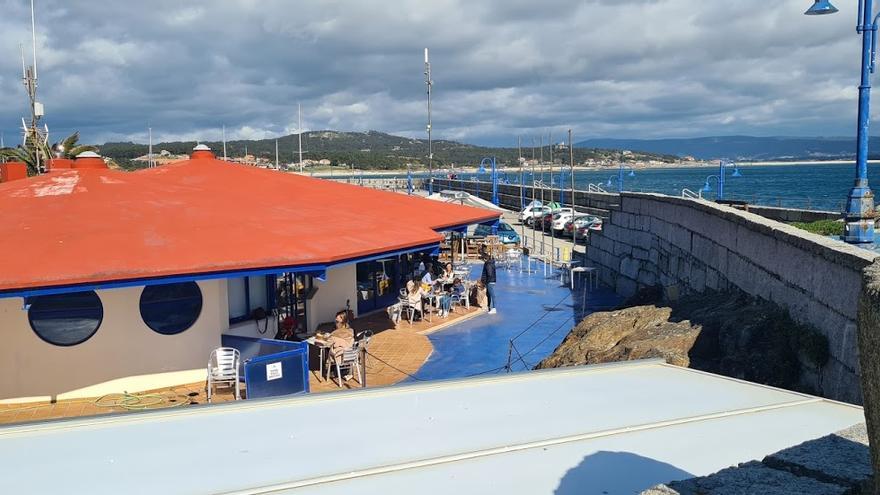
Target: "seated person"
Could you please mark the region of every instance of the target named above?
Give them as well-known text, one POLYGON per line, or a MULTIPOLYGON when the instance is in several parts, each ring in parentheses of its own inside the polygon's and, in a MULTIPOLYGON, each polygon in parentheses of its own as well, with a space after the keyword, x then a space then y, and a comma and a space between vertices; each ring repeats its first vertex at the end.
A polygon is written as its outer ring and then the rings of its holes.
POLYGON ((422 300, 425 292, 419 284, 412 280, 407 282, 407 300, 410 306, 420 313, 423 313, 423 302, 422 300))
POLYGON ((342 356, 344 351, 353 347, 354 343, 354 334, 352 328, 347 324, 347 311, 341 311, 336 314, 336 328, 326 340, 329 347, 329 359, 333 360, 336 364, 341 364, 342 356))
POLYGON ((273 339, 278 340, 292 341, 297 340, 295 338, 295 331, 297 327, 297 323, 295 319, 291 316, 287 316, 280 322, 279 329, 273 339))
POLYGON ((471 293, 472 300, 477 307, 484 309, 488 307, 488 299, 487 290, 485 285, 482 280, 478 280, 474 286, 471 293))
POLYGON ((431 290, 434 284, 433 271, 431 265, 429 264, 424 274, 421 279, 421 286, 422 290, 427 291, 431 290))

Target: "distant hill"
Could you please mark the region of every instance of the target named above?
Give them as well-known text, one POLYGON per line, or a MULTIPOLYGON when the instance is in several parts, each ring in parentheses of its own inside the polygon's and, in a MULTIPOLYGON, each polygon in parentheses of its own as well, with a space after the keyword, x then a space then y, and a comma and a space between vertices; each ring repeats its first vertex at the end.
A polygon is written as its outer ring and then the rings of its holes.
MULTIPOLYGON (((348 164, 363 169, 388 169, 403 168, 407 163, 427 167, 427 140, 396 136, 376 131, 360 132, 342 132, 326 130, 303 133, 304 159, 327 159, 336 164, 348 164)), ((519 151, 515 148, 490 148, 437 139, 433 144, 435 166, 439 168, 453 164, 457 166, 476 166, 484 157, 496 156, 499 166, 516 166, 519 151)), ((147 145, 125 142, 109 142, 100 146, 101 153, 115 160, 126 169, 141 166, 130 161, 148 153, 147 145)), ((249 154, 274 160, 276 139, 227 141, 227 152, 229 156, 244 156, 246 147, 249 154)), ((278 139, 279 154, 281 163, 297 162, 298 135, 288 135, 278 139)), ((173 154, 189 154, 196 142, 167 142, 154 144, 154 153, 165 149, 173 154)), ((616 151, 590 149, 575 149, 575 161, 581 162, 589 158, 599 159, 616 156, 616 151)), ((636 155, 636 159, 674 162, 678 157, 645 153, 636 155)), ((203 142, 219 154, 222 153, 222 142, 203 142)), ((562 157, 558 154, 553 157, 568 162, 567 151, 562 157)), ((523 148, 524 156, 531 157, 531 148, 523 148)), ((550 155, 545 147, 545 159, 550 155)))
MULTIPOLYGON (((850 138, 826 138, 720 136, 693 138, 641 140, 637 139, 593 139, 576 143, 575 147, 623 149, 636 151, 694 157, 702 160, 717 159, 728 159, 758 161, 787 160, 855 159, 855 140, 850 138)), ((876 156, 880 156, 880 137, 871 137, 871 149, 876 151, 876 156)))

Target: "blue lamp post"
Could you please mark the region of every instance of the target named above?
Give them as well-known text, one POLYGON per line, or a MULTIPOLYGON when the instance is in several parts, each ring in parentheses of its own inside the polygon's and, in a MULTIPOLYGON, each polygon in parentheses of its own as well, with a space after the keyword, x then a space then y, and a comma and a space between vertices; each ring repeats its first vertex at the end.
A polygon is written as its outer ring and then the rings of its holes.
POLYGON ((407 168, 407 182, 408 194, 412 196, 413 190, 413 181, 411 169, 411 167, 408 163, 407 168))
POLYGON ((627 170, 630 172, 626 175, 630 177, 635 177, 634 169, 625 165, 621 163, 619 166, 618 175, 609 177, 609 178, 606 184, 607 187, 611 187, 614 179, 616 178, 618 186, 618 192, 622 192, 624 189, 624 175, 627 170))
POLYGON ((734 166, 734 171, 731 176, 734 177, 741 177, 742 175, 739 170, 737 164, 722 160, 719 163, 719 173, 716 175, 711 175, 706 178, 705 184, 701 191, 705 192, 709 192, 712 190, 710 184, 710 179, 715 179, 718 183, 718 191, 716 196, 716 200, 722 200, 724 196, 724 188, 726 176, 726 168, 730 166, 734 166))
MULTIPOLYGON (((857 133, 856 179, 853 187, 849 192, 845 216, 846 222, 844 240, 849 243, 870 243, 874 241, 874 196, 868 184, 867 170, 870 112, 871 76, 875 69, 878 24, 877 20, 880 15, 874 17, 873 0, 859 0, 859 7, 857 31, 862 37, 861 82, 859 88, 859 103, 857 133)), ((817 15, 832 14, 838 11, 828 0, 815 0, 814 5, 805 12, 806 15, 817 15)))
POLYGON ((498 194, 498 176, 496 166, 496 159, 494 156, 485 158, 480 162, 479 169, 479 173, 485 173, 485 166, 488 162, 491 166, 492 194, 491 200, 494 205, 499 205, 498 194))

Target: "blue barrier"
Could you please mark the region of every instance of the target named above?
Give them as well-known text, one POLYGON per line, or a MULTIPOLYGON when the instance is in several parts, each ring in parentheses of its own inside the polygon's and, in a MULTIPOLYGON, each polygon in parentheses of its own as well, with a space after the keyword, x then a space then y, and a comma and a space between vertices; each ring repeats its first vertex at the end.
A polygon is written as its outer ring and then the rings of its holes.
POLYGON ((248 399, 305 393, 309 393, 308 366, 308 343, 294 342, 229 335, 221 335, 222 346, 238 349, 241 355, 243 371, 241 375, 245 381, 248 399))

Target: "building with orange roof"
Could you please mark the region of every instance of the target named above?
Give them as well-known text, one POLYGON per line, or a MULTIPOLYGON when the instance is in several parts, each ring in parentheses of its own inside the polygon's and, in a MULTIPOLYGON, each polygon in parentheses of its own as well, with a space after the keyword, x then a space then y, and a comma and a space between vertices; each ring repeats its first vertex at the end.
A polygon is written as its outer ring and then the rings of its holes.
POLYGON ((437 251, 445 231, 462 231, 467 225, 497 221, 496 212, 225 162, 200 145, 187 160, 135 172, 109 170, 99 156, 84 156, 35 177, 0 183, 0 253, 0 325, 5 335, 0 351, 0 401, 93 396, 112 391, 138 391, 203 380, 208 356, 228 333, 271 338, 281 317, 291 317, 300 332, 312 332, 348 304, 356 315, 378 310, 397 301, 398 290, 420 256, 437 251))

